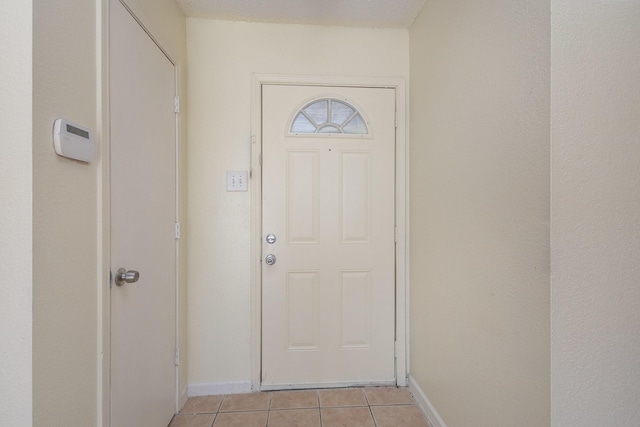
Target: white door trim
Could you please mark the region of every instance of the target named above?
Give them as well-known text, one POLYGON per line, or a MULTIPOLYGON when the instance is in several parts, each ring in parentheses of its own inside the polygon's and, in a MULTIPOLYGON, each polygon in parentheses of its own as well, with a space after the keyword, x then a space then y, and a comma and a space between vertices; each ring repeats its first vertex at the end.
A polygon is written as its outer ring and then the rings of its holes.
MULTIPOLYGON (((99 154, 100 170, 98 185, 100 192, 98 211, 99 215, 98 261, 100 266, 97 279, 98 289, 97 309, 98 307, 97 350, 98 361, 97 368, 97 408, 96 421, 98 426, 111 426, 110 409, 111 400, 110 371, 111 359, 110 328, 111 320, 110 316, 111 246, 110 235, 111 231, 110 200, 111 195, 110 176, 110 77, 109 73, 110 65, 110 0, 99 0, 97 7, 96 20, 100 33, 96 62, 98 72, 97 85, 99 108, 99 154)), ((129 0, 119 0, 172 64, 175 70, 174 83, 176 96, 180 97, 179 73, 178 64, 175 60, 176 56, 150 19, 136 3, 129 0)), ((175 114, 176 130, 175 136, 176 162, 175 174, 176 188, 175 200, 176 210, 176 221, 180 221, 180 156, 180 123, 179 114, 175 114)), ((175 240, 176 268, 176 347, 179 347, 180 340, 179 309, 180 247, 179 240, 175 240)), ((180 410, 183 403, 179 389, 180 379, 180 368, 176 365, 175 408, 176 413, 180 410)))
POLYGON ((293 85, 363 87, 376 88, 382 87, 395 89, 396 97, 396 179, 395 183, 396 197, 396 222, 397 232, 396 255, 396 385, 407 386, 409 343, 409 278, 408 274, 409 268, 409 157, 408 153, 406 87, 405 80, 400 78, 301 76, 254 74, 252 88, 251 188, 252 192, 251 209, 252 213, 251 234, 251 314, 251 381, 253 391, 259 391, 261 386, 261 332, 262 320, 261 305, 262 297, 261 293, 262 207, 262 170, 261 166, 262 146, 262 131, 261 127, 262 109, 262 85, 293 85))

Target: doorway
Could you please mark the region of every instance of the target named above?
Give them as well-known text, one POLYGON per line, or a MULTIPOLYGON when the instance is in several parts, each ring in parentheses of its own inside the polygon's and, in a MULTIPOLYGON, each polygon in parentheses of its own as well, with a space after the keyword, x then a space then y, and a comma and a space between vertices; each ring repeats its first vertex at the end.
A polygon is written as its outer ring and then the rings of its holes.
POLYGON ((132 425, 149 427, 168 424, 175 412, 176 368, 176 239, 175 232, 177 197, 176 186, 176 157, 175 66, 125 6, 119 0, 110 0, 110 224, 111 255, 110 324, 110 419, 113 426, 132 425))
POLYGON ((396 268, 398 260, 404 261, 404 237, 397 238, 397 229, 404 227, 404 197, 404 179, 398 187, 398 170, 396 161, 398 152, 404 154, 404 141, 397 145, 396 114, 398 86, 291 84, 277 83, 259 85, 261 103, 257 153, 261 173, 254 182, 261 196, 254 201, 260 222, 255 234, 260 264, 256 272, 259 279, 260 317, 256 323, 261 329, 258 387, 264 389, 327 387, 361 384, 404 384, 405 357, 404 344, 398 353, 395 340, 404 338, 404 265, 396 268))

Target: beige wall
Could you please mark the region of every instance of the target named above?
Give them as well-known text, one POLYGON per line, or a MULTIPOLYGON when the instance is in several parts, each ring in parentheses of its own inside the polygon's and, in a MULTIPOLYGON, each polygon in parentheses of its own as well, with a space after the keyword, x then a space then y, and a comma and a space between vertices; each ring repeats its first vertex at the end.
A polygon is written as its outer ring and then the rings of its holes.
POLYGON ((252 72, 295 75, 324 75, 408 77, 408 32, 404 30, 383 30, 312 26, 247 23, 187 19, 189 102, 189 148, 188 169, 189 189, 188 268, 189 290, 188 315, 188 349, 189 383, 211 384, 227 381, 250 381, 251 374, 250 230, 251 226, 250 193, 229 193, 225 191, 227 170, 248 170, 250 165, 252 72))
POLYGON ((96 30, 96 2, 80 0, 34 0, 33 5, 33 289, 33 423, 39 426, 74 425, 95 425, 97 418, 97 288, 98 266, 97 257, 98 215, 97 210, 99 161, 87 164, 56 156, 52 144, 52 126, 56 118, 63 117, 97 131, 96 30))
POLYGON ((30 426, 32 422, 32 242, 32 150, 31 144, 32 124, 32 3, 22 0, 3 1, 0 17, 0 56, 3 60, 0 69, 0 92, 4 100, 0 105, 0 128, 3 134, 0 146, 0 259, 0 345, 0 418, 3 425, 30 426))
POLYGON ((552 290, 552 426, 637 426, 640 421, 640 81, 640 3, 634 0, 599 2, 584 2, 576 0, 554 0, 552 4, 552 171, 552 232, 551 236, 552 290))
POLYGON ((549 285, 549 80, 550 65, 549 2, 514 0, 479 2, 472 0, 428 0, 411 31, 411 375, 449 427, 486 426, 548 426, 550 412, 549 285))

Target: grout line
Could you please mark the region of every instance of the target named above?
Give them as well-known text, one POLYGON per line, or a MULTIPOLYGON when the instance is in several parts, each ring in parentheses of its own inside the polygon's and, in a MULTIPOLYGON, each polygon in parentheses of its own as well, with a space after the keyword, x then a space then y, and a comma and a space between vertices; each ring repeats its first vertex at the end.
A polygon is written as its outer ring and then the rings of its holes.
POLYGON ((377 422, 373 413, 372 408, 373 407, 369 406, 369 411, 374 424, 374 427, 377 427, 377 422))
POLYGON ((371 416, 372 422, 373 420, 374 427, 377 427, 377 423, 372 410, 371 405, 368 398, 365 388, 361 388, 362 392, 365 398, 366 404, 367 402, 367 407, 371 416))
POLYGON ((366 391, 365 393, 365 389, 363 387, 362 392, 365 398, 365 402, 366 401, 368 406, 370 407, 371 406, 371 402, 370 404, 366 391))

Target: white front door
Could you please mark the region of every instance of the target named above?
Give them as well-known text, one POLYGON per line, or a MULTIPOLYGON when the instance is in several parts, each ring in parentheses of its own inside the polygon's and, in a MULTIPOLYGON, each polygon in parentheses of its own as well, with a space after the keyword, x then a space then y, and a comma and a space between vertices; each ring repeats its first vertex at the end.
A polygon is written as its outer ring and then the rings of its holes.
POLYGON ((395 314, 395 89, 369 88, 263 85, 262 94, 262 210, 262 388, 320 387, 364 383, 395 383, 394 334, 395 314))
POLYGON ((176 244, 174 236, 176 205, 176 130, 174 106, 175 89, 174 66, 119 1, 112 0, 110 14, 110 92, 111 272, 114 277, 120 268, 139 271, 139 281, 118 286, 113 282, 111 289, 111 379, 111 426, 166 427, 175 413, 176 273, 176 244))

